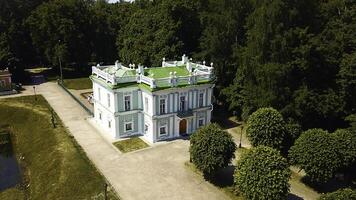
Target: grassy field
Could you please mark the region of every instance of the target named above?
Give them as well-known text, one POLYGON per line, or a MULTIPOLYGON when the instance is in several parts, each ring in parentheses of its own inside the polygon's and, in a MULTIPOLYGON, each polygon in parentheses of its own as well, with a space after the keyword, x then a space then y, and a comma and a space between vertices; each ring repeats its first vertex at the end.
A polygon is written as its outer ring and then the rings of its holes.
POLYGON ((144 142, 144 141, 137 137, 133 138, 132 138, 120 141, 113 143, 120 151, 124 153, 137 150, 148 147, 149 145, 144 142))
MULTIPOLYGON (((23 157, 23 159, 18 159, 23 173, 23 182, 17 186, 0 192, 0 199, 66 199, 70 200, 75 199, 104 199, 104 188, 105 180, 87 158, 85 154, 61 123, 57 117, 57 126, 54 130, 51 123, 50 107, 46 101, 42 96, 37 96, 37 101, 35 101, 34 96, 28 96, 24 97, 14 98, 0 100, 0 126, 6 124, 10 126, 15 153, 17 158, 23 157)), ((110 189, 109 190, 109 199, 118 199, 110 189)))
POLYGON ((92 81, 88 78, 90 77, 86 77, 84 78, 68 79, 64 79, 64 86, 69 89, 81 90, 86 89, 91 89, 92 87, 92 81))

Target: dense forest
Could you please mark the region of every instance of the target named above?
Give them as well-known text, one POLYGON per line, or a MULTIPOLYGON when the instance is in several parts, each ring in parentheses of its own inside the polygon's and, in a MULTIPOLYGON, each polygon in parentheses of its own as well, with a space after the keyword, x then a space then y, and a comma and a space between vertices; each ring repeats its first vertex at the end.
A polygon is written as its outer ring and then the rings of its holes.
POLYGON ((88 71, 91 63, 112 63, 116 60, 126 63, 140 63, 146 66, 159 66, 162 58, 176 59, 184 53, 196 60, 203 60, 214 63, 216 78, 215 98, 244 120, 260 107, 273 107, 280 111, 288 122, 300 124, 303 129, 318 127, 331 131, 348 126, 348 120, 355 124, 356 98, 356 2, 351 0, 137 0, 133 3, 123 2, 110 4, 102 0, 0 0, 0 68, 10 67, 16 81, 21 82, 23 69, 38 66, 58 68, 60 58, 65 65, 79 71, 88 71))

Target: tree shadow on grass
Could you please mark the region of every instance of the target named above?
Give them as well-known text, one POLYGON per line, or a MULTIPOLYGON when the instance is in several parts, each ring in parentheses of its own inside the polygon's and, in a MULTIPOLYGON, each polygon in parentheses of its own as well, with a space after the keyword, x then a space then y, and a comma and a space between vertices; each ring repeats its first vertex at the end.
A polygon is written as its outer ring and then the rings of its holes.
POLYGON ((294 194, 290 193, 289 192, 287 199, 290 200, 302 200, 304 199, 294 194))
POLYGON ((235 170, 235 166, 231 165, 227 167, 218 171, 214 177, 210 180, 211 183, 220 188, 233 186, 234 182, 234 180, 233 175, 235 170))
POLYGON ((308 176, 304 176, 301 180, 304 184, 312 188, 319 193, 326 193, 335 191, 339 189, 347 188, 356 189, 356 185, 355 180, 349 179, 351 178, 340 179, 334 178, 329 181, 325 183, 318 183, 312 182, 310 178, 308 176))

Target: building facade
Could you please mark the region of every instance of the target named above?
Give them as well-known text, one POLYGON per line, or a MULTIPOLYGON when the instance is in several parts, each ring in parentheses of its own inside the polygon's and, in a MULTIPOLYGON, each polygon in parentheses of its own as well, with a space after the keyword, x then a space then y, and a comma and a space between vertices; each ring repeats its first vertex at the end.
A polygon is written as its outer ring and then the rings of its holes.
POLYGON ((139 135, 143 135, 146 140, 152 143, 163 140, 174 138, 193 133, 198 128, 210 122, 212 109, 213 75, 213 67, 191 62, 186 56, 183 56, 181 61, 174 61, 166 62, 164 59, 161 67, 150 68, 146 68, 132 64, 126 67, 117 62, 111 66, 93 66, 91 79, 93 84, 94 118, 96 123, 115 139, 139 135))
POLYGON ((0 92, 4 92, 11 91, 12 89, 12 83, 11 74, 8 69, 3 69, 5 70, 0 70, 0 92))

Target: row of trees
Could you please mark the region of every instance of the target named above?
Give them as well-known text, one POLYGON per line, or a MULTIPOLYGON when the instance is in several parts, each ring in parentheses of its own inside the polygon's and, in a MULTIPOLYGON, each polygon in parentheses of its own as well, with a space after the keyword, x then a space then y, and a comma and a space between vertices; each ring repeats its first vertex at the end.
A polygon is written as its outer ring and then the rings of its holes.
POLYGON ((354 178, 352 173, 356 168, 356 133, 351 125, 349 129, 339 129, 333 133, 320 129, 310 129, 302 133, 296 124, 286 124, 281 114, 276 110, 272 108, 261 108, 251 115, 247 123, 247 135, 253 146, 265 145, 281 151, 284 156, 289 158, 289 162, 294 165, 298 166, 303 169, 313 182, 324 183, 333 178, 338 173, 342 173, 349 177, 354 178))
MULTIPOLYGON (((237 162, 234 176, 234 180, 236 191, 240 192, 246 199, 286 199, 289 192, 289 181, 291 174, 289 166, 293 165, 303 169, 312 182, 319 184, 323 184, 334 178, 338 174, 343 174, 345 179, 350 182, 354 181, 355 177, 356 163, 356 141, 355 124, 351 123, 349 128, 345 129, 339 129, 333 133, 320 129, 312 129, 302 132, 298 124, 285 122, 281 114, 276 110, 272 108, 261 108, 252 114, 247 122, 247 136, 251 143, 253 148, 242 154, 237 162)), ((191 160, 197 168, 201 171, 208 180, 212 180, 218 171, 228 166, 235 155, 236 146, 230 134, 220 129, 218 125, 211 124, 201 128, 191 136, 191 141, 190 150, 191 160)), ((331 194, 323 195, 320 199, 328 199, 334 197, 347 197, 354 198, 355 192, 351 190, 342 190, 331 194)))
POLYGON ((0 4, 0 67, 11 67, 13 71, 34 65, 57 66, 59 56, 66 65, 80 71, 90 70, 86 64, 93 62, 113 63, 117 58, 124 63, 140 63, 150 67, 159 65, 163 57, 174 59, 184 53, 196 59, 215 63, 216 85, 215 95, 220 102, 224 103, 244 119, 259 108, 271 106, 279 110, 287 121, 296 121, 305 129, 318 127, 333 131, 346 125, 344 118, 355 113, 356 75, 356 58, 355 53, 356 39, 356 5, 351 0, 271 0, 153 0, 137 0, 132 3, 124 2, 110 4, 103 0, 29 0, 25 2, 18 0, 2 0, 0 4))
MULTIPOLYGON (((248 151, 239 158, 234 174, 235 190, 243 194, 246 199, 286 199, 289 191, 289 183, 288 183, 291 173, 286 159, 282 157, 278 151, 270 147, 264 146, 259 146, 248 151)), ((190 150, 191 160, 196 167, 196 168, 200 170, 208 180, 212 180, 218 171, 226 167, 230 164, 236 150, 236 146, 230 134, 220 129, 218 125, 214 124, 210 124, 200 129, 190 137, 190 150)))

